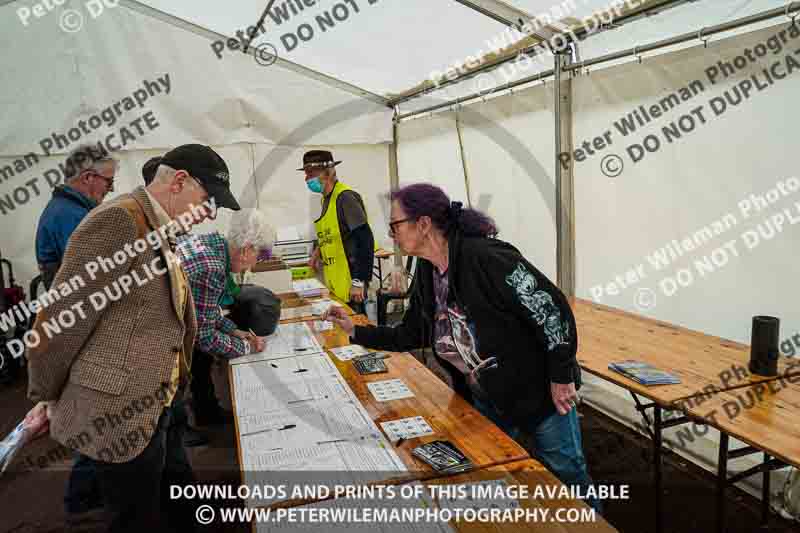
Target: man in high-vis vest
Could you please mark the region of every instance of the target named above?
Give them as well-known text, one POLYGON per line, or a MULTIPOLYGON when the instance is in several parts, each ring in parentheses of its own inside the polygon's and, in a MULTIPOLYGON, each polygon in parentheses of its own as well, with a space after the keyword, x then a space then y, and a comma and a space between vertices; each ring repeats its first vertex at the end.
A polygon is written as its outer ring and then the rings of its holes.
POLYGON ((368 221, 364 202, 359 194, 346 185, 338 181, 335 166, 342 162, 335 161, 331 152, 322 150, 312 150, 303 155, 303 167, 297 170, 304 171, 306 184, 310 191, 323 195, 321 215, 315 222, 317 241, 309 263, 315 271, 323 270, 326 284, 334 295, 351 306, 356 312, 363 313, 365 300, 374 260, 374 237, 368 221))

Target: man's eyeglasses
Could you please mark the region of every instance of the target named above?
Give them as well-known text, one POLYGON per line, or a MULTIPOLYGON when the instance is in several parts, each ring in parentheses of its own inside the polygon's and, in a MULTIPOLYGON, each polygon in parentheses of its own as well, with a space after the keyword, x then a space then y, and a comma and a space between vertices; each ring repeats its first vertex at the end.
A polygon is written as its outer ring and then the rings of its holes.
POLYGON ((106 187, 109 189, 113 190, 114 184, 114 177, 108 177, 94 171, 90 171, 86 172, 90 175, 93 175, 102 178, 106 183, 106 187))
POLYGON ((415 218, 409 217, 411 218, 407 218, 399 220, 389 222, 389 235, 393 237, 396 233, 396 228, 399 224, 416 220, 415 218))

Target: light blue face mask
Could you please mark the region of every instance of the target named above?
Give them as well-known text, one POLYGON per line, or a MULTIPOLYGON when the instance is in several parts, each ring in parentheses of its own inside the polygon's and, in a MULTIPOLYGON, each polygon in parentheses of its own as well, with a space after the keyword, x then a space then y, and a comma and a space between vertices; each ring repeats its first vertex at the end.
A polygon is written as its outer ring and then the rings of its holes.
POLYGON ((309 190, 315 193, 323 193, 323 187, 318 176, 313 178, 308 180, 307 179, 306 183, 309 190))

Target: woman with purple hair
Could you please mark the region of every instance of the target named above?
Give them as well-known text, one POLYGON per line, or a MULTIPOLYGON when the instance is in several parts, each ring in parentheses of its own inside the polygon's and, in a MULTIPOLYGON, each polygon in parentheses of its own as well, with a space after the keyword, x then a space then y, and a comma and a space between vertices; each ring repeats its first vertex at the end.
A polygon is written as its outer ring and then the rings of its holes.
POLYGON ((495 238, 498 230, 490 217, 451 201, 441 189, 430 184, 413 184, 393 192, 389 233, 404 254, 420 258, 410 292, 410 307, 398 326, 355 326, 340 307, 333 307, 322 317, 340 325, 357 343, 371 348, 398 351, 432 347, 437 358, 453 377, 454 389, 515 440, 525 434, 533 444, 531 452, 567 485, 579 485, 591 505, 599 510, 599 502, 591 496, 591 483, 582 449, 580 427, 576 411, 577 389, 580 385, 580 370, 576 360, 577 334, 573 313, 563 293, 513 246, 495 238))

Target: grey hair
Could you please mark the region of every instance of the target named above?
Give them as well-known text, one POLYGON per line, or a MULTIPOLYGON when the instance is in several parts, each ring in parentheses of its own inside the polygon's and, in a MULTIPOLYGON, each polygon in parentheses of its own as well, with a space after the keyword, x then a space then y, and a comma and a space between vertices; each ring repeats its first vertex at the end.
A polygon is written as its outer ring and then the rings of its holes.
POLYGON ((110 163, 117 167, 118 161, 110 156, 108 152, 100 145, 84 144, 77 147, 69 153, 64 166, 64 176, 65 180, 71 180, 76 178, 83 172, 90 169, 99 170, 100 165, 110 163))
POLYGON ((173 177, 174 177, 176 170, 169 166, 164 164, 160 164, 157 168, 154 176, 152 182, 165 183, 170 182, 173 177))
POLYGON ((227 233, 228 242, 233 246, 240 249, 251 245, 258 250, 273 248, 272 247, 276 239, 276 231, 269 223, 265 215, 256 209, 242 209, 233 213, 229 229, 227 233))

